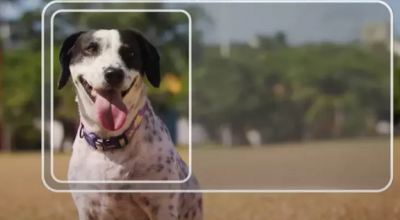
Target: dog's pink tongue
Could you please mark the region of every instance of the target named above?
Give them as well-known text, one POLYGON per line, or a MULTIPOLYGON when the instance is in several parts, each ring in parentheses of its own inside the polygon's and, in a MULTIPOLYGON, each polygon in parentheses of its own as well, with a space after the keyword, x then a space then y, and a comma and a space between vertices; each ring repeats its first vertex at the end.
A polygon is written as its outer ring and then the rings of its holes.
POLYGON ((121 92, 111 89, 113 90, 101 90, 97 91, 95 106, 96 112, 97 110, 98 117, 103 127, 110 131, 114 131, 120 129, 123 125, 126 119, 127 109, 125 105, 122 100, 121 92))

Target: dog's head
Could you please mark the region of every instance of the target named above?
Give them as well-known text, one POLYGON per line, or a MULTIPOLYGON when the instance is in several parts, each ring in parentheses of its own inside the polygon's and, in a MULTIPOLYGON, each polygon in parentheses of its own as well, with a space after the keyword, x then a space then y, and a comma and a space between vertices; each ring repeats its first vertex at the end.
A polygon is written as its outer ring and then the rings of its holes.
POLYGON ((109 131, 118 131, 124 124, 128 113, 134 103, 126 98, 130 93, 141 92, 139 91, 131 91, 134 84, 141 83, 145 75, 153 86, 158 88, 161 80, 160 74, 159 55, 154 46, 139 32, 135 30, 89 30, 91 31, 80 32, 70 35, 64 42, 60 50, 59 59, 62 71, 59 79, 58 90, 62 89, 71 77, 76 89, 79 107, 82 115, 82 111, 86 112, 88 117, 96 117, 102 126, 109 131))

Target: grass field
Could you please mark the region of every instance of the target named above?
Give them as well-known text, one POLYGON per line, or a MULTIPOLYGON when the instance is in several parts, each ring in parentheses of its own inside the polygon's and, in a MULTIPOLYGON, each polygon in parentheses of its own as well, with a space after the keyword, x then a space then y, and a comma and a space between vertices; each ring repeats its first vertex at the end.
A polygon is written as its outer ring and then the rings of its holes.
MULTIPOLYGON (((390 188, 383 193, 359 194, 227 194, 204 194, 205 219, 210 220, 351 220, 400 220, 400 173, 395 171, 394 181, 390 188)), ((286 181, 289 187, 291 182, 303 179, 303 186, 309 185, 318 180, 317 185, 327 186, 331 183, 340 184, 337 179, 344 179, 342 183, 344 187, 354 185, 363 186, 362 182, 370 182, 370 186, 383 186, 388 176, 382 173, 387 171, 387 165, 378 158, 384 158, 384 151, 376 150, 380 146, 356 147, 346 151, 335 150, 328 146, 319 149, 306 146, 287 146, 281 149, 275 148, 268 148, 262 158, 257 151, 247 150, 237 150, 238 153, 225 157, 226 161, 218 163, 221 157, 209 155, 218 155, 218 150, 203 150, 214 153, 208 155, 204 153, 194 157, 194 165, 201 180, 207 179, 211 174, 215 182, 207 182, 210 188, 218 183, 220 187, 224 186, 216 176, 235 163, 241 165, 232 170, 243 167, 242 158, 253 158, 247 170, 259 167, 281 167, 271 169, 283 171, 289 177, 301 171, 302 178, 288 178, 279 180, 275 177, 270 176, 273 181, 264 181, 272 186, 277 185, 281 181, 286 181), (214 174, 206 172, 213 163, 220 164, 214 174), (322 174, 321 170, 332 174, 323 178, 317 177, 322 174), (198 159, 207 157, 207 163, 200 163, 198 159), (305 148, 312 149, 307 151, 299 150, 305 148), (343 159, 338 161, 338 157, 343 159), (343 166, 344 162, 348 166, 343 166), (361 166, 366 168, 361 170, 361 166), (309 172, 304 172, 305 168, 309 172), (281 157, 277 158, 278 153, 281 157)), ((77 219, 77 213, 71 198, 70 194, 52 193, 43 186, 40 179, 40 154, 14 154, 12 155, 0 155, 0 220, 46 220, 77 219)), ((57 178, 64 178, 68 160, 68 155, 57 155, 55 161, 57 178)), ((396 154, 400 146, 400 140, 395 140, 395 168, 400 163, 400 154, 396 154)), ((265 171, 270 174, 283 172, 265 171)), ((228 176, 221 179, 233 178, 228 176)), ((241 178, 248 179, 248 175, 241 178)), ((262 175, 267 179, 267 175, 262 175)), ((292 183, 293 187, 297 183, 292 183)), ((233 180, 229 182, 237 182, 233 180)))

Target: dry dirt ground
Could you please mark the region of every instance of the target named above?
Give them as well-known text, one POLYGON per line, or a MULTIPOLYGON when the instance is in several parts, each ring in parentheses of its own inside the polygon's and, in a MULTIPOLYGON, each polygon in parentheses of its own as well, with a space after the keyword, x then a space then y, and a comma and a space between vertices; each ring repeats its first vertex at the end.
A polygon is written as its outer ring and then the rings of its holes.
MULTIPOLYGON (((251 185, 251 173, 246 170, 255 170, 254 175, 262 176, 261 181, 257 181, 254 187, 279 187, 280 183, 290 188, 296 185, 296 181, 301 181, 301 187, 311 186, 320 187, 374 187, 381 188, 387 179, 387 151, 381 151, 382 147, 387 147, 369 141, 363 142, 352 143, 346 147, 337 148, 338 144, 323 147, 290 145, 279 149, 272 147, 259 151, 248 149, 241 149, 226 156, 226 152, 222 150, 204 150, 193 158, 200 181, 209 188, 228 187, 236 187, 242 184, 247 184, 245 188, 251 185), (235 170, 239 169, 244 176, 225 171, 235 165, 235 170), (222 178, 227 182, 236 182, 244 178, 243 183, 229 186, 222 182, 222 178), (251 158, 246 163, 242 162, 244 158, 251 158), (206 159, 207 163, 201 162, 201 158, 206 159), (286 178, 279 178, 283 172, 286 178), (210 167, 218 167, 210 172, 210 167)), ((315 193, 299 194, 204 194, 205 220, 361 220, 400 220, 400 173, 395 169, 394 174, 394 181, 389 189, 381 193, 359 194, 319 194, 315 193)), ((47 190, 43 185, 40 178, 40 154, 36 153, 29 154, 8 154, 0 155, 0 220, 46 220, 77 219, 77 213, 69 193, 54 193, 47 190)), ((69 155, 56 155, 55 160, 55 172, 57 177, 61 178, 65 177, 69 155)), ((400 140, 395 140, 395 168, 400 164, 400 154, 396 153, 400 146, 400 140)), ((183 152, 184 158, 188 156, 183 152)))

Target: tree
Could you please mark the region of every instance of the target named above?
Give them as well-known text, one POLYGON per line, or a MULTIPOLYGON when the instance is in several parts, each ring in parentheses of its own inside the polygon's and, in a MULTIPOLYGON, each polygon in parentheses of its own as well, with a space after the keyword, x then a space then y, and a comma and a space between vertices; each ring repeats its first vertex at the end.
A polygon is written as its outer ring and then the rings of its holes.
POLYGON ((4 57, 3 76, 3 83, 2 90, 5 95, 3 97, 3 116, 4 124, 7 126, 8 132, 11 132, 14 141, 11 147, 16 146, 29 148, 40 147, 40 132, 33 126, 33 119, 36 117, 40 117, 41 101, 40 80, 40 71, 41 69, 40 54, 23 50, 17 50, 15 51, 7 51, 4 57), (26 143, 31 143, 30 145, 26 145, 26 143))

